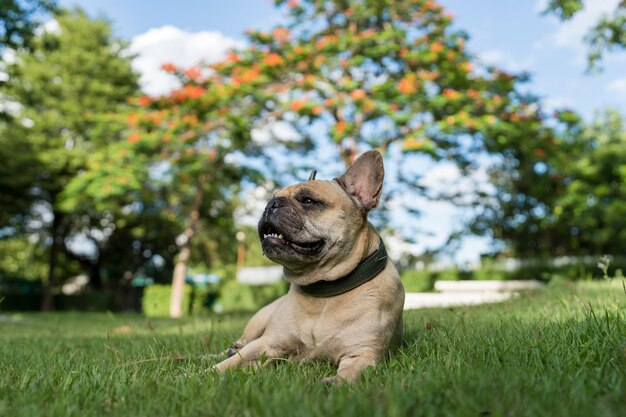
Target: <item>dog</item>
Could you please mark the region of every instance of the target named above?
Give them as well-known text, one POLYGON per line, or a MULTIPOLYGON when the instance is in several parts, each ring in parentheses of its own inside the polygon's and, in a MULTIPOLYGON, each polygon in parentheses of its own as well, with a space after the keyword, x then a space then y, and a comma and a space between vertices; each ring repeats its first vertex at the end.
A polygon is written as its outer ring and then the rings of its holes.
POLYGON ((282 358, 300 361, 327 360, 338 366, 336 375, 322 381, 331 384, 340 384, 357 380, 364 369, 382 361, 390 348, 399 345, 402 339, 402 313, 405 293, 397 271, 389 259, 379 234, 367 219, 368 212, 378 205, 382 189, 384 170, 381 153, 369 150, 351 164, 342 176, 331 181, 315 179, 315 170, 308 181, 287 187, 277 192, 267 205, 258 226, 263 252, 270 259, 282 265, 285 279, 291 284, 287 294, 259 310, 248 322, 240 339, 233 344, 232 355, 213 367, 219 372, 268 360, 282 358))

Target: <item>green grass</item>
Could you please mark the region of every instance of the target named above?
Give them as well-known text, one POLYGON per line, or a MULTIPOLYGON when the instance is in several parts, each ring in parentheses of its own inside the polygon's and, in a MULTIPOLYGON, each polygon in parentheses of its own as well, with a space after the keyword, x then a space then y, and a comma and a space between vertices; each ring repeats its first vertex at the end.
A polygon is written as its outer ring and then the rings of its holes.
POLYGON ((626 297, 620 281, 553 285, 541 293, 525 296, 504 304, 464 308, 423 310, 405 313, 406 344, 385 363, 366 372, 360 382, 352 386, 327 387, 317 382, 335 371, 327 364, 282 363, 278 366, 236 371, 222 376, 204 371, 219 358, 205 356, 223 350, 240 332, 248 315, 194 318, 175 321, 127 315, 93 314, 9 315, 0 320, 0 416, 309 416, 403 416, 407 415, 464 416, 623 416, 626 410, 626 297))

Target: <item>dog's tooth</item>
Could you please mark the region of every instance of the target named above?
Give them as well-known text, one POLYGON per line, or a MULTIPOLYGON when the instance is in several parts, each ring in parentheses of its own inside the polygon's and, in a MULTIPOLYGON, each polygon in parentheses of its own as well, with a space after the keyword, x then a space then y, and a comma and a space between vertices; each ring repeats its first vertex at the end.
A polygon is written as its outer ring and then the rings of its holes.
POLYGON ((266 234, 264 234, 264 238, 267 238, 269 236, 266 234))
POLYGON ((282 240, 283 239, 283 235, 281 234, 279 234, 278 238, 282 240))

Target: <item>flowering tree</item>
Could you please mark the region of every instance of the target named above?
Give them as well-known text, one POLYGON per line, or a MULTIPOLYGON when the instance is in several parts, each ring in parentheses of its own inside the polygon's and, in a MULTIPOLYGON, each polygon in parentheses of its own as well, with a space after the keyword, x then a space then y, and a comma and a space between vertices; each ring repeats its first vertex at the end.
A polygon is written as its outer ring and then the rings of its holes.
MULTIPOLYGON (((236 188, 243 175, 254 173, 229 162, 229 155, 248 146, 255 114, 263 114, 262 108, 255 104, 254 95, 263 93, 263 77, 245 79, 238 83, 225 82, 222 76, 209 66, 180 69, 171 64, 164 64, 163 69, 180 79, 181 87, 161 97, 142 96, 136 99, 136 107, 126 115, 128 129, 125 141, 115 143, 104 151, 92 157, 90 169, 69 186, 67 197, 74 205, 84 198, 104 208, 114 206, 132 208, 134 203, 145 201, 160 193, 165 214, 179 225, 180 233, 176 241, 179 250, 174 270, 170 314, 174 317, 182 316, 182 298, 185 274, 191 254, 191 246, 202 218, 231 217, 222 213, 236 194, 236 188)), ((220 240, 219 232, 213 238, 220 240)))
POLYGON ((525 77, 512 75, 492 67, 475 69, 474 57, 466 50, 466 34, 452 28, 453 17, 432 0, 358 1, 332 0, 275 0, 276 5, 287 9, 288 21, 268 32, 249 31, 251 47, 233 56, 219 67, 234 83, 262 76, 274 79, 273 95, 267 98, 266 106, 280 114, 300 131, 313 125, 325 127, 325 132, 337 145, 340 157, 346 164, 354 159, 361 146, 378 148, 384 151, 396 143, 405 151, 427 154, 436 159, 449 158, 465 163, 471 150, 501 147, 507 139, 502 133, 529 119, 537 120, 538 116, 535 108, 528 105, 534 101, 520 94, 516 87, 525 77))

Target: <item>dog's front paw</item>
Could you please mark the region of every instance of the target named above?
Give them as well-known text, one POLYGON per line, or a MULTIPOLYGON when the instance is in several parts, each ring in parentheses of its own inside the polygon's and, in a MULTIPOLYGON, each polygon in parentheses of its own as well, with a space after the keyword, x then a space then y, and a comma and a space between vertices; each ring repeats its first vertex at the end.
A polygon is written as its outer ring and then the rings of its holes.
POLYGON ((233 343, 232 346, 227 349, 226 353, 227 357, 229 357, 233 356, 238 353, 238 352, 244 345, 242 342, 238 341, 237 341, 233 343))
POLYGON ((339 386, 345 384, 347 381, 344 379, 337 376, 332 376, 334 377, 329 377, 323 378, 320 382, 325 385, 328 386, 339 386))

